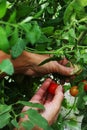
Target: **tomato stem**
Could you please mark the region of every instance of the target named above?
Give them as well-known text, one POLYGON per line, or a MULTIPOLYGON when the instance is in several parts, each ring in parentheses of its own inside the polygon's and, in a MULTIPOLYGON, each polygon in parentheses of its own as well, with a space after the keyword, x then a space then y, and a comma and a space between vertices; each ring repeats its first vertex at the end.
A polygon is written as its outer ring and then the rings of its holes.
POLYGON ((8 22, 2 21, 0 21, 0 24, 8 25, 13 27, 17 27, 17 24, 12 24, 8 22))
POLYGON ((76 99, 75 97, 74 102, 71 108, 68 112, 69 113, 65 113, 67 114, 63 117, 64 121, 69 114, 70 114, 74 107, 76 103, 76 99))

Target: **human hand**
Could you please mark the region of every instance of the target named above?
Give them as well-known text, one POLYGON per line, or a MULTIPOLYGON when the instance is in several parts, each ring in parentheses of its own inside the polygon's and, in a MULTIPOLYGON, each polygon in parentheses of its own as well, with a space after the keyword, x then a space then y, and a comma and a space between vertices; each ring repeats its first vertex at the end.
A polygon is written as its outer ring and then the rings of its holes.
POLYGON ((69 76, 73 74, 73 69, 72 67, 68 67, 64 66, 68 63, 68 60, 65 59, 58 62, 59 61, 51 61, 40 66, 39 65, 40 63, 49 58, 51 57, 48 55, 44 55, 36 54, 24 51, 21 56, 14 60, 11 61, 13 62, 15 69, 16 73, 22 73, 27 75, 36 76, 40 76, 51 73, 58 73, 62 75, 69 76))
POLYGON ((1 51, 0 52, 0 62, 4 59, 5 59, 9 58, 12 62, 14 66, 15 70, 15 73, 20 73, 33 76, 40 76, 51 73, 59 73, 59 74, 68 76, 73 74, 73 68, 69 67, 67 67, 65 66, 68 61, 66 59, 62 60, 59 62, 55 61, 51 61, 40 66, 38 66, 41 62, 51 57, 48 55, 44 55, 36 54, 24 51, 18 58, 14 59, 11 58, 11 56, 1 51))
MULTIPOLYGON (((54 123, 54 122, 57 118, 61 107, 61 105, 63 98, 63 93, 61 84, 60 87, 59 85, 55 92, 55 95, 52 95, 47 91, 52 81, 51 79, 46 79, 39 89, 36 93, 32 98, 30 101, 30 102, 43 104, 45 108, 45 109, 44 111, 37 109, 35 110, 39 111, 40 114, 47 120, 50 125, 54 123)), ((27 111, 29 108, 30 107, 25 106, 22 111, 23 112, 27 111)), ((24 121, 28 119, 27 114, 24 119, 23 117, 20 121, 24 121)), ((39 128, 36 129, 39 130, 39 128)))

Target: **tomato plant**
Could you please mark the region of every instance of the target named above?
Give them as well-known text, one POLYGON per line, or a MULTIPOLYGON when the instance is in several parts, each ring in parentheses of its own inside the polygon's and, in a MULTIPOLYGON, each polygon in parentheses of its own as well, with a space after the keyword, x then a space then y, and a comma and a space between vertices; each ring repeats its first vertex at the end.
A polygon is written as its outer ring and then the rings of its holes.
MULTIPOLYGON (((64 110, 64 114, 61 113, 58 118, 56 123, 49 129, 53 128, 55 130, 59 129, 60 130, 64 130, 64 128, 68 127, 72 130, 76 128, 87 130, 87 95, 86 90, 87 92, 87 87, 86 83, 81 83, 83 79, 87 79, 87 0, 42 0, 0 0, 0 50, 10 54, 13 59, 21 55, 24 50, 35 53, 42 54, 52 54, 53 57, 42 62, 41 65, 52 60, 56 60, 58 61, 64 59, 65 57, 70 61, 70 65, 75 68, 73 72, 75 78, 63 76, 57 73, 52 73, 53 79, 61 82, 65 82, 68 78, 68 84, 64 83, 65 95, 72 87, 70 86, 78 86, 79 92, 78 96, 75 97, 75 101, 71 105, 71 100, 68 101, 67 97, 64 97, 64 100, 62 106, 64 110), (79 128, 77 117, 82 116, 84 118, 80 121, 81 123, 81 128, 79 128), (74 111, 73 114, 75 117, 70 117, 70 112, 74 111), (84 85, 85 84, 85 88, 84 85)), ((0 79, 0 129, 12 130, 14 126, 18 128, 18 123, 17 121, 19 117, 21 110, 22 106, 27 104, 27 100, 29 100, 35 92, 41 82, 42 76, 41 78, 37 77, 36 78, 28 76, 14 74, 14 68, 12 63, 8 60, 4 60, 0 65, 0 74, 4 73, 4 72, 8 74, 8 76, 0 79), (24 100, 26 102, 17 102, 24 100)), ((29 114, 34 113, 32 117, 36 116, 37 121, 39 117, 38 113, 30 111, 29 114)), ((44 119, 39 120, 40 127, 42 124, 40 123, 44 122, 44 119)), ((35 123, 31 121, 30 127, 35 123)), ((28 125, 27 123, 23 126, 27 127, 28 125)), ((28 106, 32 106, 29 102, 28 106)), ((38 107, 37 103, 34 105, 38 107)), ((77 92, 76 88, 74 92, 77 92)), ((43 109, 40 105, 39 107, 43 109)), ((46 127, 43 128, 46 130, 46 127)), ((50 75, 46 75, 47 77, 50 75)), ((52 91, 54 91, 54 87, 52 91)), ((45 76, 42 77, 45 78, 45 76)))

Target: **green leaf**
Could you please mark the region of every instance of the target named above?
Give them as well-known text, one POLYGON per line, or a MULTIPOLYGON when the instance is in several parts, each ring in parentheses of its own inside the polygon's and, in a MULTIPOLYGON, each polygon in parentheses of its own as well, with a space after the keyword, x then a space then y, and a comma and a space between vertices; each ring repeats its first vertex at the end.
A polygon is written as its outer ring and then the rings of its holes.
POLYGON ((16 11, 17 10, 13 11, 13 14, 12 12, 8 21, 9 23, 13 23, 16 22, 16 11))
POLYGON ((25 34, 27 41, 33 43, 31 44, 35 44, 39 39, 41 35, 41 31, 37 23, 35 22, 34 24, 26 23, 21 23, 20 25, 22 29, 26 32, 25 34))
POLYGON ((27 33, 29 33, 29 31, 32 27, 31 23, 22 23, 20 24, 19 24, 22 30, 23 30, 27 33))
POLYGON ((73 14, 73 9, 74 1, 70 2, 70 3, 66 9, 64 13, 64 23, 66 24, 70 22, 71 15, 73 14))
POLYGON ((84 97, 84 92, 80 93, 80 95, 78 97, 78 99, 76 105, 78 110, 83 110, 85 107, 85 102, 83 98, 81 97, 84 97))
POLYGON ((11 47, 15 45, 17 43, 18 39, 18 28, 15 28, 13 32, 11 37, 10 44, 11 47))
POLYGON ((9 105, 4 105, 0 104, 0 116, 3 114, 7 113, 5 112, 10 112, 12 107, 10 105, 8 106, 9 105))
POLYGON ((16 58, 22 54, 23 50, 24 50, 26 45, 24 40, 20 38, 16 41, 18 42, 11 48, 11 54, 13 58, 16 58))
POLYGON ((17 119, 13 119, 12 121, 11 119, 11 123, 12 123, 14 127, 19 128, 19 125, 17 121, 15 120, 17 119))
POLYGON ((84 1, 80 0, 74 0, 71 2, 70 3, 67 7, 64 13, 64 23, 66 24, 76 20, 76 17, 78 19, 79 17, 79 19, 84 17, 87 16, 87 13, 86 13, 84 8, 87 4, 87 0, 82 0, 84 1))
POLYGON ((76 2, 80 3, 80 5, 84 7, 87 6, 87 0, 76 0, 76 2))
POLYGON ((32 124, 31 121, 27 121, 29 120, 22 122, 21 125, 22 126, 27 130, 32 130, 32 129, 34 126, 33 122, 32 124))
POLYGON ((11 75, 15 72, 14 71, 13 65, 9 59, 5 59, 7 60, 3 60, 0 65, 0 69, 1 73, 5 72, 6 74, 11 75))
POLYGON ((6 52, 8 52, 9 46, 10 48, 9 44, 5 30, 0 26, 0 50, 2 50, 6 52))
POLYGON ((5 29, 7 37, 8 37, 12 34, 13 30, 12 30, 11 26, 8 25, 7 24, 5 29))
POLYGON ((87 96, 86 94, 83 98, 84 101, 87 102, 87 96))
POLYGON ((87 130, 87 112, 86 112, 83 117, 81 125, 81 129, 83 130, 87 130))
POLYGON ((29 32, 26 32, 26 36, 27 40, 33 44, 35 44, 39 39, 41 35, 41 31, 38 25, 36 24, 38 23, 33 23, 35 24, 31 26, 33 27, 29 28, 31 29, 27 31, 29 32))
POLYGON ((76 14, 76 18, 78 19, 85 18, 83 17, 87 16, 87 13, 86 13, 83 5, 82 4, 81 0, 75 0, 73 7, 73 9, 76 14))
POLYGON ((49 14, 53 14, 54 13, 54 9, 50 7, 47 7, 47 10, 49 14))
POLYGON ((0 0, 0 19, 5 15, 6 11, 6 0, 0 0))
POLYGON ((68 36, 72 36, 71 37, 76 39, 76 37, 75 30, 72 28, 71 28, 68 33, 70 35, 68 36))
POLYGON ((45 109, 43 105, 38 103, 34 103, 25 101, 18 101, 17 104, 21 104, 25 106, 34 107, 41 109, 45 110, 43 109, 45 109))
POLYGON ((42 28, 42 31, 44 34, 51 35, 53 34, 54 28, 53 26, 50 26, 42 28))
POLYGON ((77 128, 78 124, 77 126, 77 121, 73 119, 70 119, 70 120, 66 122, 66 123, 68 127, 73 129, 77 128))
POLYGON ((8 124, 11 117, 9 113, 5 113, 5 114, 0 115, 0 129, 7 125, 8 124))
POLYGON ((32 125, 33 123, 35 127, 36 125, 39 126, 39 127, 44 129, 45 130, 52 130, 52 129, 49 125, 45 118, 42 117, 38 112, 38 111, 32 109, 28 109, 30 110, 26 111, 27 116, 28 114, 29 119, 32 123, 32 125))
POLYGON ((79 25, 78 30, 81 31, 86 31, 87 29, 87 27, 84 25, 79 25))

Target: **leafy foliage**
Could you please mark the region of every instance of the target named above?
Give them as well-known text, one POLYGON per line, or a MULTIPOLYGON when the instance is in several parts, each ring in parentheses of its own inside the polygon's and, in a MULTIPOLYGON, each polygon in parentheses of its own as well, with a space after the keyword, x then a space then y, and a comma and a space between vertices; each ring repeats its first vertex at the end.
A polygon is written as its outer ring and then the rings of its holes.
MULTIPOLYGON (((24 50, 36 53, 43 54, 52 54, 53 57, 42 62, 40 65, 44 64, 52 60, 59 60, 65 57, 69 60, 72 65, 76 68, 75 72, 76 76, 74 79, 70 80, 69 85, 64 85, 64 89, 66 93, 73 85, 79 85, 79 93, 75 100, 74 104, 70 105, 66 98, 64 99, 62 107, 68 111, 65 116, 60 114, 58 119, 56 123, 51 127, 55 130, 59 129, 64 130, 65 125, 69 127, 74 130, 77 125, 77 121, 69 117, 71 111, 74 111, 74 115, 77 117, 83 115, 83 118, 81 128, 83 130, 87 129, 87 122, 84 121, 87 117, 87 92, 83 90, 84 84, 82 82, 83 79, 87 79, 87 0, 62 0, 64 1, 56 0, 24 0, 26 1, 20 0, 0 0, 0 49, 9 54, 11 54, 12 58, 14 59, 21 55, 24 50), (81 70, 81 72, 78 71, 81 70), (78 114, 77 112, 78 109, 78 114)), ((10 129, 12 130, 13 126, 19 128, 18 122, 17 122, 20 115, 21 107, 27 105, 33 107, 40 107, 40 109, 43 109, 43 106, 36 104, 32 104, 27 102, 32 96, 35 92, 41 82, 39 78, 35 78, 27 76, 20 75, 14 76, 14 69, 12 63, 7 59, 0 62, 0 74, 5 73, 10 76, 0 79, 0 129, 10 129)), ((29 119, 35 124, 37 124, 45 129, 49 128, 51 130, 47 124, 47 122, 36 112, 31 109, 27 112, 29 116, 34 117, 34 112, 37 120, 29 119), (38 118, 42 120, 42 122, 38 122, 38 118), (44 122, 45 126, 41 123, 44 122)), ((70 77, 61 76, 57 74, 53 74, 54 79, 60 81, 62 80, 67 81, 65 80, 70 77)), ((28 121, 21 124, 27 129, 32 129, 32 124, 28 121)))

